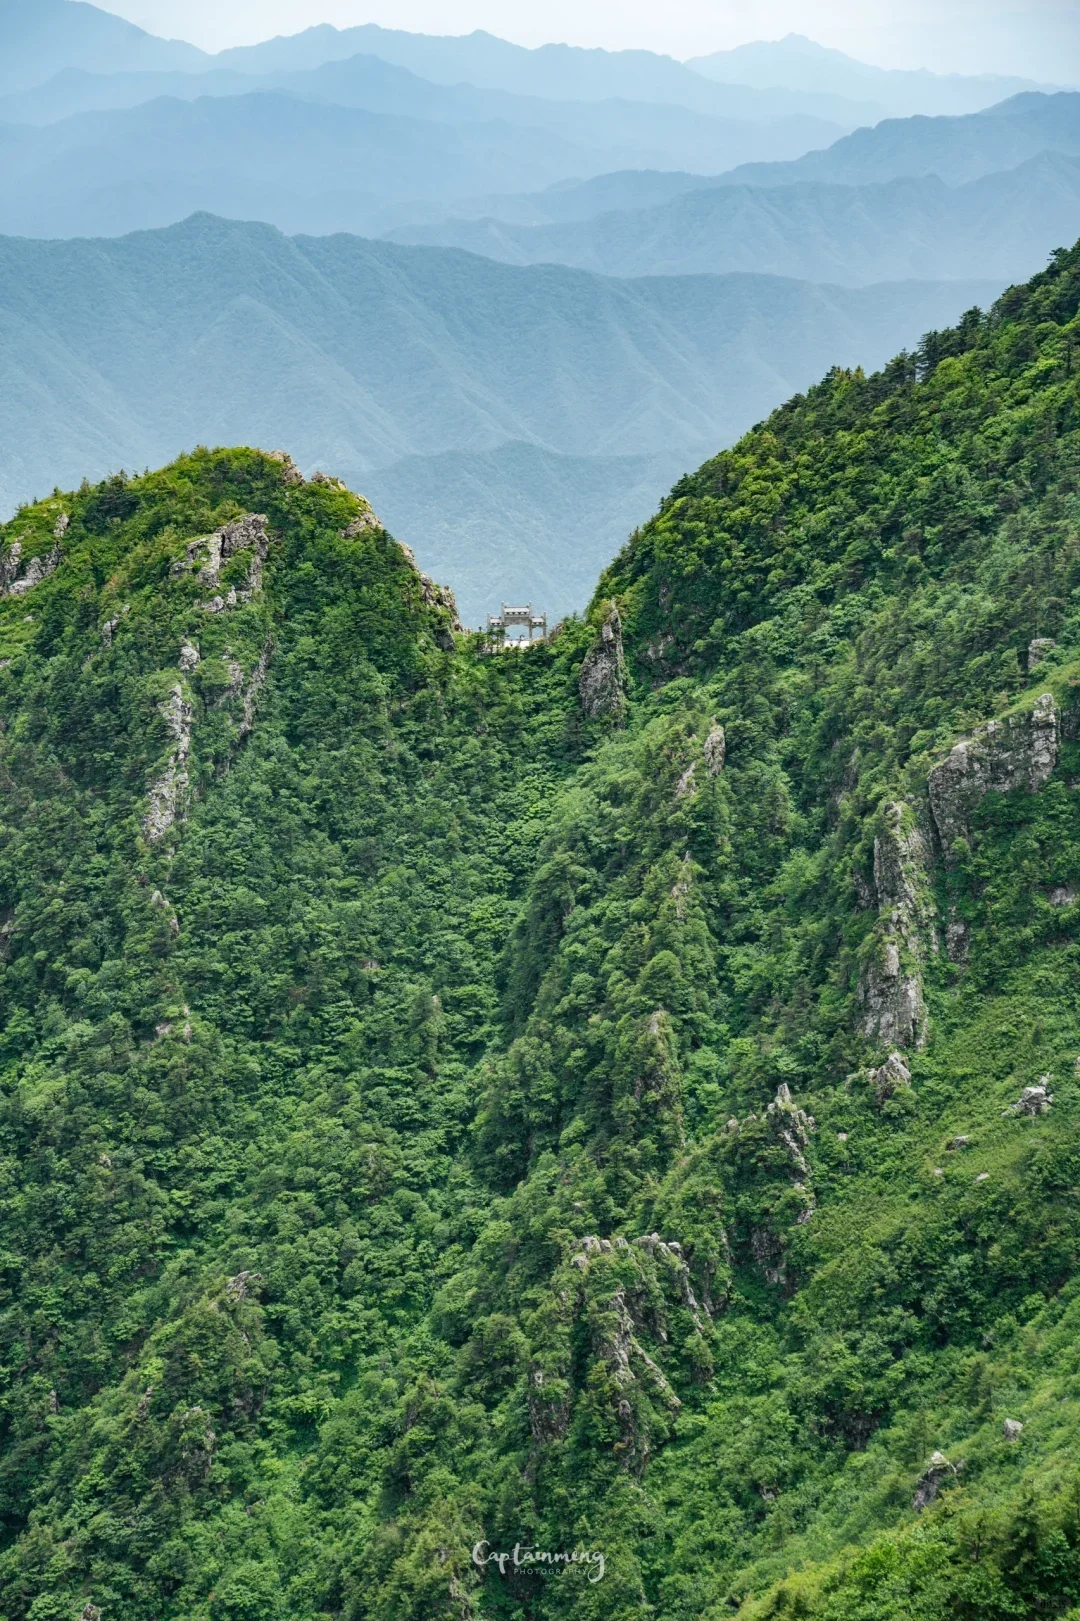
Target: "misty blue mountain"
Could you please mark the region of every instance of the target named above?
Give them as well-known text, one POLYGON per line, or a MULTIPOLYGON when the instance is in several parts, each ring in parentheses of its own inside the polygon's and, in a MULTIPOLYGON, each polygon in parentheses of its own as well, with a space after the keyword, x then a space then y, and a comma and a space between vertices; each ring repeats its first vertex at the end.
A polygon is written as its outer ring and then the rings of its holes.
POLYGON ((800 90, 873 104, 879 118, 898 116, 957 114, 978 111, 1031 87, 1023 79, 997 75, 962 75, 882 68, 860 62, 838 50, 827 48, 802 35, 791 34, 778 41, 760 41, 690 59, 687 65, 699 73, 724 84, 766 89, 800 90))
POLYGON ((970 276, 977 266, 984 275, 1007 281, 1021 278, 1080 227, 1080 158, 1049 151, 1009 171, 951 188, 934 176, 857 187, 806 182, 786 187, 720 186, 685 191, 673 201, 645 210, 615 210, 554 225, 521 227, 493 218, 403 228, 393 233, 396 240, 455 246, 515 264, 557 262, 616 276, 678 275, 751 270, 859 285, 895 277, 942 278, 970 276))
MULTIPOLYGON (((202 215, 174 228, 97 241, 0 240, 0 342, 7 385, 0 403, 0 439, 5 445, 1 498, 7 505, 64 480, 158 462, 169 447, 231 442, 288 445, 302 465, 363 476, 411 457, 494 451, 514 441, 563 456, 657 458, 664 471, 693 464, 705 446, 725 442, 834 364, 875 364, 999 290, 993 282, 902 282, 853 291, 761 275, 614 280, 560 267, 514 268, 451 250, 399 246, 346 236, 289 239, 267 225, 238 225, 202 215)), ((558 575, 573 547, 553 525, 544 564, 525 576, 529 583, 558 575)), ((436 569, 446 555, 427 545, 415 500, 400 534, 436 569)), ((523 577, 517 565, 490 579, 488 597, 523 577)), ((466 577, 463 606, 476 613, 480 579, 466 577)), ((559 610, 581 599, 565 583, 559 610)), ((534 513, 544 508, 541 478, 534 513)))
POLYGON ((384 515, 435 571, 454 576, 470 617, 520 586, 558 611, 583 602, 604 558, 675 477, 833 363, 873 365, 1041 266, 1050 250, 1080 231, 1080 94, 1045 94, 1021 80, 883 72, 795 37, 686 64, 652 52, 520 47, 483 32, 436 38, 373 25, 308 31, 214 54, 155 37, 77 0, 2 0, 0 15, 0 334, 4 359, 0 501, 8 509, 49 482, 159 461, 201 440, 280 442, 303 460, 367 482, 384 515))

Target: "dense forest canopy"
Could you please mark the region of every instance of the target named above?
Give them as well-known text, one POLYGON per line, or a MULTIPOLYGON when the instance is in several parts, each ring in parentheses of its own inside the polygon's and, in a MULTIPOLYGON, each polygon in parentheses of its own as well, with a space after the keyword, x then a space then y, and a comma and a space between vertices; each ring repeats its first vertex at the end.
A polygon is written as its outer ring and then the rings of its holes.
POLYGON ((0 533, 0 1358, 0 1613, 10 1621, 470 1621, 630 1621, 798 1615, 841 1621, 1030 1618, 1080 1607, 1080 816, 1080 251, 875 376, 837 371, 682 483, 604 575, 588 617, 521 655, 490 656, 362 500, 329 478, 307 483, 281 453, 212 451, 25 507, 0 533))

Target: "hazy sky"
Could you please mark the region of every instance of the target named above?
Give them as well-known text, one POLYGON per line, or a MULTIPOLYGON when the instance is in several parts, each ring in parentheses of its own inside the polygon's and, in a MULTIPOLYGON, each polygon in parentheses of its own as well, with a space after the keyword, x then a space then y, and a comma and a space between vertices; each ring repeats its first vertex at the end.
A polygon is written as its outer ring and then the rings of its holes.
POLYGON ((553 40, 612 48, 642 46, 684 57, 760 38, 775 38, 793 30, 885 65, 976 71, 1017 72, 1059 80, 1080 78, 1080 0, 1030 0, 1022 9, 1016 0, 662 0, 481 0, 97 0, 100 4, 156 32, 191 40, 211 50, 327 22, 340 26, 369 21, 421 32, 464 33, 479 27, 529 46, 553 40))

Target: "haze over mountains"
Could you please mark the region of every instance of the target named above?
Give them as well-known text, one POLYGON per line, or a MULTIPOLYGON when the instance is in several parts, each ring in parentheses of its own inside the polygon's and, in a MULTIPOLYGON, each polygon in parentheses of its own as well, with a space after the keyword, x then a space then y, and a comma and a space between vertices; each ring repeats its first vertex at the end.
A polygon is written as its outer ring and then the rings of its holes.
POLYGON ((816 94, 872 103, 878 110, 877 117, 970 113, 1006 99, 1028 87, 1021 79, 995 75, 969 76, 882 68, 857 61, 837 50, 827 48, 802 35, 791 34, 779 41, 750 43, 737 48, 691 59, 686 66, 723 84, 765 89, 812 90, 816 94))
MULTIPOLYGON (((962 278, 978 267, 988 278, 1019 279, 1080 228, 1080 94, 1054 97, 1057 127, 1043 147, 1044 98, 1034 97, 1031 122, 1010 103, 999 120, 979 114, 979 135, 1007 128, 1013 155, 1027 147, 1034 153, 1016 166, 951 185, 934 173, 893 176, 897 141, 889 124, 873 130, 858 157, 864 174, 878 166, 881 178, 855 185, 824 179, 804 179, 806 159, 772 170, 755 183, 739 183, 735 174, 699 187, 679 176, 673 199, 649 208, 633 208, 637 176, 625 176, 621 207, 541 226, 521 226, 495 216, 400 228, 395 240, 454 246, 516 264, 555 262, 621 276, 709 273, 751 270, 859 285, 894 277, 962 278)), ((951 128, 940 133, 941 170, 954 174, 996 161, 995 138, 981 146, 969 131, 955 129, 969 120, 941 120, 951 128), (949 153, 949 136, 956 134, 960 153, 949 153)), ((848 160, 837 152, 835 172, 843 172, 848 160)), ((573 198, 557 192, 554 201, 568 207, 573 198)))
POLYGON ((152 36, 77 0, 0 0, 0 234, 9 238, 117 238, 107 242, 3 243, 0 325, 5 367, 0 499, 8 508, 47 480, 163 460, 201 439, 270 441, 362 483, 430 569, 453 579, 472 618, 505 595, 537 594, 553 612, 584 602, 601 562, 679 474, 833 364, 874 364, 1040 267, 1050 250, 1080 233, 1080 93, 1045 94, 1019 80, 886 73, 794 38, 686 64, 648 52, 517 47, 483 33, 441 39, 373 26, 309 31, 216 55, 152 36))
MULTIPOLYGON (((520 441, 556 456, 647 459, 657 498, 679 470, 835 364, 882 363, 912 334, 943 324, 957 308, 988 300, 995 284, 910 282, 852 292, 760 276, 609 280, 558 267, 515 269, 446 250, 416 249, 348 237, 288 239, 271 228, 199 217, 171 229, 105 241, 0 241, 0 342, 7 385, 0 406, 5 503, 91 469, 154 462, 166 447, 235 441, 288 446, 299 461, 361 479, 406 457, 497 452, 520 441)), ((518 578, 529 587, 549 581, 558 611, 572 606, 601 562, 602 549, 550 526, 550 557, 534 569, 489 573, 456 556, 467 613, 518 578)), ((430 547, 424 555, 440 567, 450 554, 430 547)), ((532 510, 544 511, 543 472, 532 510)))

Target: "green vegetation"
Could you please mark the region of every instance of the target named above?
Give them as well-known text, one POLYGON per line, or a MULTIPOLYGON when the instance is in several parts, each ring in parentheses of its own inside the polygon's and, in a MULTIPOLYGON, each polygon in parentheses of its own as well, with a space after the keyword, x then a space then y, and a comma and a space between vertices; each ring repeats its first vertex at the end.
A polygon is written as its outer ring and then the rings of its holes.
POLYGON ((309 1621, 682 1620, 798 1615, 830 1621, 1030 1620, 1080 1607, 1080 815, 1080 248, 1031 283, 873 377, 838 372, 681 484, 603 578, 590 617, 522 656, 486 657, 357 497, 254 451, 212 452, 25 508, 2 532, 7 592, 0 604, 0 1211, 3 1273, 0 1612, 9 1621, 309 1621), (482 1545, 592 1554, 571 1569, 474 1563, 482 1545))

